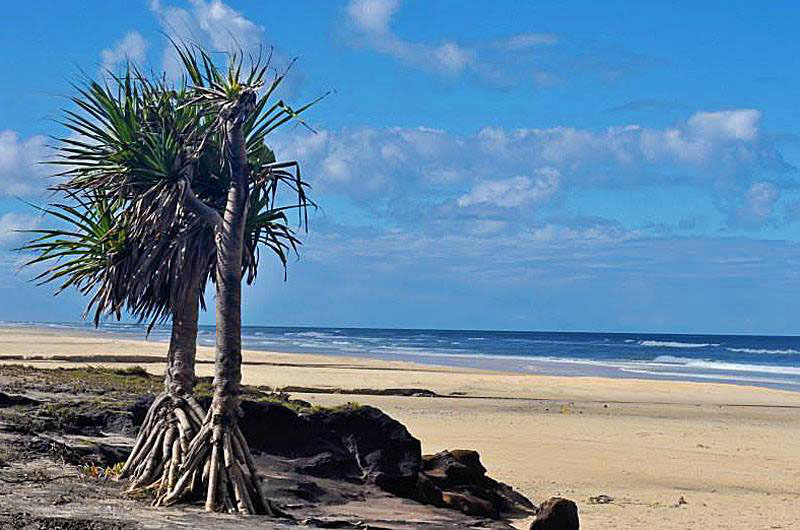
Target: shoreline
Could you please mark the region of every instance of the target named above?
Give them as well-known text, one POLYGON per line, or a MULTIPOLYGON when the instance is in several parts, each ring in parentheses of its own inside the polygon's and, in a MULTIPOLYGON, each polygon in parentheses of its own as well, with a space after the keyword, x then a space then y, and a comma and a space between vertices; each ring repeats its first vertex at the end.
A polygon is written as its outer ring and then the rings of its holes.
MULTIPOLYGON (((523 376, 532 376, 546 380, 574 379, 628 382, 634 384, 688 384, 733 386, 739 388, 772 390, 800 395, 800 387, 796 384, 755 383, 750 380, 736 380, 718 376, 680 374, 675 376, 664 376, 653 373, 639 373, 635 370, 628 371, 588 361, 576 362, 566 359, 554 359, 543 362, 537 357, 523 358, 514 357, 514 361, 524 361, 529 369, 521 370, 516 365, 506 362, 510 357, 491 355, 478 356, 470 355, 411 354, 407 355, 374 355, 320 352, 255 349, 249 348, 243 344, 243 366, 269 363, 263 359, 280 357, 285 361, 295 356, 311 363, 325 363, 331 365, 351 364, 380 367, 385 370, 394 365, 395 369, 402 370, 411 367, 418 371, 490 373, 523 376), (469 361, 460 363, 448 362, 450 357, 469 361), (559 365, 562 369, 552 369, 559 365)), ((81 337, 91 339, 120 341, 146 345, 151 353, 139 359, 130 359, 129 363, 156 363, 165 353, 163 347, 170 337, 139 337, 109 329, 83 328, 76 325, 59 323, 46 324, 0 322, 0 337, 9 332, 81 337)), ((19 362, 80 362, 73 359, 57 358, 48 360, 33 353, 26 354, 32 359, 24 359, 19 352, 10 356, 0 353, 0 362, 14 361, 19 362)), ((213 357, 213 353, 204 357, 199 353, 213 351, 212 346, 198 344, 198 363, 202 365, 213 357)), ((120 361, 97 359, 99 363, 116 363, 120 361)), ((70 352, 69 357, 76 357, 75 352, 70 352)))
MULTIPOLYGON (((339 356, 275 353, 244 351, 243 383, 274 388, 295 388, 290 395, 327 407, 354 401, 375 406, 402 422, 421 442, 426 454, 446 449, 470 448, 478 450, 490 475, 517 488, 535 502, 559 494, 577 501, 584 528, 710 529, 780 527, 791 528, 800 524, 796 507, 800 504, 800 436, 800 393, 731 384, 538 375, 339 356), (424 389, 437 395, 378 395, 364 390, 424 389), (603 494, 615 498, 611 504, 595 505, 588 498, 603 494)), ((163 374, 164 342, 135 340, 102 334, 0 327, 0 386, 4 364, 26 364, 44 368, 95 366, 125 367, 140 364, 150 373, 163 374), (113 362, 139 359, 153 362, 113 362), (58 355, 60 360, 42 359, 58 355)), ((198 376, 212 376, 212 348, 198 347, 198 376)))
MULTIPOLYGON (((320 395, 331 394, 330 389, 342 390, 375 387, 369 382, 390 380, 393 388, 421 388, 443 397, 540 401, 666 405, 705 405, 731 407, 766 407, 789 408, 800 407, 800 392, 740 384, 573 375, 548 375, 491 369, 429 364, 403 360, 389 360, 355 356, 277 352, 244 349, 243 354, 243 383, 273 387, 300 387, 321 389, 320 395)), ((156 375, 164 370, 165 342, 130 338, 86 330, 27 327, 8 327, 0 325, 0 364, 25 364, 41 367, 75 367, 86 365, 113 367, 141 366, 156 375)), ((197 346, 197 372, 200 377, 213 375, 213 347, 197 346)), ((348 395, 342 391, 333 395, 348 395)))

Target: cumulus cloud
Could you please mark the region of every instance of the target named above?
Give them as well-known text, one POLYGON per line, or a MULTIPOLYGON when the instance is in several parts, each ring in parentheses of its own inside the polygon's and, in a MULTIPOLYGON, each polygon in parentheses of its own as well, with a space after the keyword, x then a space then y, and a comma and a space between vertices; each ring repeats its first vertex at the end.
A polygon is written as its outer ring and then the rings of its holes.
POLYGON ((18 242, 25 238, 25 234, 19 232, 38 228, 41 219, 36 216, 12 212, 0 215, 0 246, 4 246, 18 242))
POLYGON ((47 157, 46 138, 40 134, 25 139, 21 138, 17 132, 10 130, 0 131, 0 196, 26 196, 41 193, 45 186, 44 178, 48 172, 41 164, 47 157))
POLYGON ((148 43, 144 37, 137 31, 130 31, 119 41, 111 48, 105 49, 101 51, 102 66, 101 73, 108 71, 114 71, 117 65, 129 60, 133 62, 142 63, 145 59, 148 43))
MULTIPOLYGON (((343 195, 372 207, 392 202, 396 213, 399 205, 430 203, 431 198, 452 206, 441 211, 463 217, 466 209, 479 206, 505 209, 528 205, 539 206, 555 199, 562 189, 641 187, 677 184, 699 187, 722 198, 719 203, 736 223, 750 223, 770 217, 781 186, 791 184, 788 174, 792 169, 766 135, 760 134, 760 112, 750 109, 697 113, 672 126, 656 129, 634 124, 597 130, 566 127, 515 129, 488 127, 468 136, 427 128, 364 128, 323 131, 318 135, 277 137, 275 147, 282 157, 302 160, 318 191, 343 195)), ((493 210, 491 215, 503 215, 493 210)))
POLYGON ((711 112, 697 112, 688 119, 688 126, 701 135, 707 137, 721 137, 725 139, 733 139, 747 141, 755 140, 761 115, 760 111, 753 109, 742 109, 711 112))
POLYGON ((352 0, 348 5, 346 9, 349 16, 356 25, 363 30, 373 34, 389 34, 389 24, 391 17, 395 14, 399 7, 399 0, 352 0))
POLYGON ((775 185, 769 182, 760 181, 752 184, 743 195, 740 206, 734 212, 734 217, 731 224, 747 228, 757 228, 763 225, 772 219, 775 208, 780 196, 780 189, 775 185))
POLYGON ((473 205, 488 204, 506 208, 517 207, 546 201, 555 194, 558 189, 561 176, 559 171, 553 168, 542 168, 537 171, 537 177, 533 178, 526 176, 518 176, 507 179, 481 181, 476 184, 470 192, 459 197, 456 201, 459 207, 467 207, 473 205))
MULTIPOLYGON (((266 33, 264 27, 254 22, 220 0, 189 0, 188 8, 169 5, 159 0, 151 0, 150 9, 158 18, 164 31, 173 38, 179 41, 203 45, 213 52, 235 52, 241 50, 257 54, 266 41, 266 33)), ((169 75, 176 76, 181 72, 180 61, 171 46, 166 46, 163 56, 163 68, 169 75)), ((286 59, 279 54, 273 55, 277 65, 287 63, 286 59)))

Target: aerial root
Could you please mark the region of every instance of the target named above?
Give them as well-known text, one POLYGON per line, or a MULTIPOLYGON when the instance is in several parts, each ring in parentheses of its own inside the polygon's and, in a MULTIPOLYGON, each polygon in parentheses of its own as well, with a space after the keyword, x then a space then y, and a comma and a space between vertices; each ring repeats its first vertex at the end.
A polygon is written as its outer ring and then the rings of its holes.
POLYGON ((130 478, 128 493, 151 490, 156 490, 156 505, 159 498, 175 484, 178 470, 191 441, 201 428, 203 421, 203 409, 192 396, 180 396, 163 392, 155 400, 148 411, 131 453, 120 472, 120 478, 130 478))
POLYGON ((170 482, 165 491, 160 491, 154 504, 164 506, 171 505, 188 496, 198 496, 205 493, 205 510, 210 511, 226 511, 230 513, 275 515, 272 508, 264 498, 260 485, 260 479, 248 447, 237 425, 213 423, 209 413, 205 422, 189 445, 179 469, 172 472, 179 477, 174 483, 170 482))

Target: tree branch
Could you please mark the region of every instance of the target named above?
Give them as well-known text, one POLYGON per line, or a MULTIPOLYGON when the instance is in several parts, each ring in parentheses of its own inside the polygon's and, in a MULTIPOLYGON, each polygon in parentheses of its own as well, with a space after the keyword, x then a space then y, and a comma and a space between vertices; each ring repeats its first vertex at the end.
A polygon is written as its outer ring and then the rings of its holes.
POLYGON ((195 195, 188 180, 184 179, 179 184, 185 188, 184 193, 187 205, 197 214, 213 227, 215 228, 221 225, 223 220, 219 213, 215 209, 208 206, 195 195))

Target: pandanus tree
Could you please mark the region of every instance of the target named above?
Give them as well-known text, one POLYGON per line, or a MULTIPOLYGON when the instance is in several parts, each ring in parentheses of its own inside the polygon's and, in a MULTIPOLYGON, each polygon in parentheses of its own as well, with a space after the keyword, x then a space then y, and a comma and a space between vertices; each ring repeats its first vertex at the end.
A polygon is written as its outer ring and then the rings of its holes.
POLYGON ((74 100, 83 113, 69 112, 67 125, 80 137, 63 139, 64 182, 55 189, 68 195, 77 205, 55 204, 47 212, 72 223, 72 232, 44 231, 27 248, 41 252, 34 262, 54 260, 58 263, 43 273, 44 281, 66 278, 63 287, 74 285, 91 296, 96 321, 103 312, 119 315, 123 308, 151 322, 169 315, 173 319, 165 389, 149 411, 123 472, 133 477, 133 486, 157 487, 156 504, 169 504, 204 490, 207 508, 255 513, 269 511, 269 504, 263 499, 249 449, 236 425, 241 368, 241 282, 243 273, 251 283, 257 275, 260 245, 271 249, 285 265, 287 252, 298 242, 288 224, 286 210, 299 207, 303 223, 308 202, 297 162, 277 163, 265 143, 266 136, 310 106, 294 110, 281 101, 270 101, 284 75, 277 75, 264 86, 269 64, 254 60, 246 76, 242 76, 242 55, 232 56, 224 74, 204 51, 176 46, 187 72, 183 83, 176 89, 162 80, 150 81, 134 68, 115 80, 112 88, 91 82, 74 100), (191 396, 198 307, 208 277, 217 285, 217 328, 214 393, 211 409, 206 414, 191 396), (295 200, 279 207, 279 189, 288 187, 295 200), (104 219, 104 226, 90 221, 95 218, 104 219), (97 257, 89 265, 86 254, 97 257))

